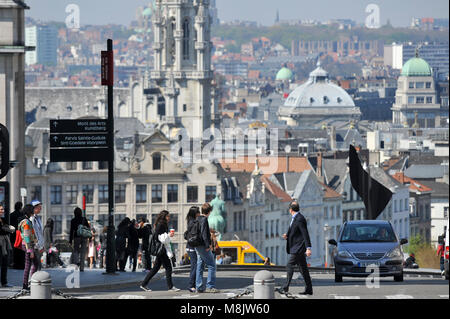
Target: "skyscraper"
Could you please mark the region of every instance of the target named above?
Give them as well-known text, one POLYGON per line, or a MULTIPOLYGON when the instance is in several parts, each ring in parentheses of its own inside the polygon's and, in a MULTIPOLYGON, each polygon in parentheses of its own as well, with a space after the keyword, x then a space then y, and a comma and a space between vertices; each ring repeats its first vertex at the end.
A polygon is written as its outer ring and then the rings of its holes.
POLYGON ((40 25, 38 26, 27 27, 26 30, 25 40, 27 46, 36 46, 36 52, 26 52, 26 65, 41 64, 47 66, 57 66, 57 42, 58 40, 56 27, 49 25, 40 25))

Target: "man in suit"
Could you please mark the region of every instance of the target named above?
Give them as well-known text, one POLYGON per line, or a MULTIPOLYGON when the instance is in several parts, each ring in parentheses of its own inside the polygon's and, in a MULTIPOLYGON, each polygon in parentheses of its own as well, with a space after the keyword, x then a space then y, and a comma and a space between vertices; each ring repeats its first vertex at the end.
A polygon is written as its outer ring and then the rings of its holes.
POLYGON ((311 256, 311 243, 307 227, 307 223, 305 217, 300 212, 298 201, 292 201, 289 207, 289 210, 292 217, 289 229, 287 234, 283 234, 283 238, 287 240, 286 251, 290 256, 287 265, 287 278, 285 286, 282 289, 283 292, 288 292, 290 283, 293 277, 295 265, 299 265, 300 271, 304 279, 306 286, 306 290, 300 294, 307 295, 312 295, 313 293, 311 278, 308 269, 306 258, 307 257, 311 256))

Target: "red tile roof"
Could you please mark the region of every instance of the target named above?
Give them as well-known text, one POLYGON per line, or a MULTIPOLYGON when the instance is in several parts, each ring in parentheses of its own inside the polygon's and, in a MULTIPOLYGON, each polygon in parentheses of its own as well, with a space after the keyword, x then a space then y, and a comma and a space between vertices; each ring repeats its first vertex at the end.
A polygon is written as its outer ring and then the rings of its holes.
POLYGON ((275 184, 269 180, 266 176, 262 176, 264 177, 261 177, 261 181, 265 184, 265 186, 272 194, 280 199, 281 199, 282 202, 289 202, 292 200, 290 196, 275 184))
POLYGON ((409 184, 409 190, 413 192, 419 191, 420 192, 430 192, 433 190, 432 189, 417 181, 404 175, 405 174, 401 172, 397 172, 391 177, 393 178, 404 185, 409 184))
POLYGON ((245 157, 241 157, 237 159, 230 159, 230 162, 224 159, 218 161, 224 170, 228 169, 232 172, 253 172, 255 166, 256 158, 258 158, 258 165, 261 170, 263 175, 271 175, 276 173, 289 172, 302 172, 306 170, 313 170, 306 157, 286 157, 264 156, 259 157, 251 156, 252 157, 247 156, 245 157))

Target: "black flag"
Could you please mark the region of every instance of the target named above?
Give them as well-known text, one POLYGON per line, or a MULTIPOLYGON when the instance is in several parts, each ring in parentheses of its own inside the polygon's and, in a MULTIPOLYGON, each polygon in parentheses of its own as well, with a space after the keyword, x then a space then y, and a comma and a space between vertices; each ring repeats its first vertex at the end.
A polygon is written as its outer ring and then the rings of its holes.
POLYGON ((352 185, 355 190, 363 200, 367 211, 367 219, 374 220, 379 216, 389 202, 393 194, 390 190, 371 177, 369 175, 363 168, 356 150, 352 145, 350 145, 349 158, 350 176, 352 185))

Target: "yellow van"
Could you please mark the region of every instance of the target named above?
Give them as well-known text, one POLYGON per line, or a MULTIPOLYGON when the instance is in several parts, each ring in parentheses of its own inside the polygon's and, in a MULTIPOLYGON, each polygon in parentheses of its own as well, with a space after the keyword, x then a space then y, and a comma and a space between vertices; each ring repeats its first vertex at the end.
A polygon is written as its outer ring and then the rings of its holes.
POLYGON ((223 254, 231 257, 231 264, 236 265, 264 265, 265 258, 261 255, 257 249, 248 242, 244 241, 218 241, 218 244, 223 254))

